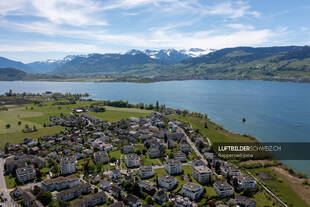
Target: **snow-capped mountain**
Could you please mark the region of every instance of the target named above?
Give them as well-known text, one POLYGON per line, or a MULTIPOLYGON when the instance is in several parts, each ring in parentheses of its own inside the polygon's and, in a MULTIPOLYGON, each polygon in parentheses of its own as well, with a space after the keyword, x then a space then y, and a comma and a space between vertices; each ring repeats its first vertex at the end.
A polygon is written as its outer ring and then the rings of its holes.
POLYGON ((180 52, 182 52, 192 57, 198 57, 203 55, 207 55, 209 53, 216 51, 216 49, 205 49, 195 48, 191 48, 187 50, 180 50, 180 52))
POLYGON ((63 58, 57 59, 49 59, 45 61, 38 61, 27 64, 31 69, 32 70, 27 72, 36 73, 50 73, 52 72, 57 68, 68 62, 69 62, 78 57, 82 57, 86 58, 94 54, 86 54, 84 55, 69 55, 63 58))
MULTIPOLYGON (((126 52, 115 53, 97 54, 94 53, 81 55, 69 55, 63 58, 59 59, 49 59, 45 61, 37 61, 26 65, 31 69, 26 72, 37 73, 52 73, 56 71, 64 65, 71 62, 75 60, 81 59, 86 60, 96 55, 100 55, 107 60, 112 54, 112 59, 116 55, 120 56, 127 55, 137 56, 138 54, 143 60, 147 56, 152 59, 157 63, 167 64, 169 65, 178 63, 186 59, 194 57, 198 57, 209 53, 215 51, 214 49, 208 49, 193 48, 189 49, 180 49, 182 50, 172 49, 150 50, 149 49, 145 50, 139 50, 133 49, 126 52)), ((149 62, 151 61, 146 61, 149 62)))

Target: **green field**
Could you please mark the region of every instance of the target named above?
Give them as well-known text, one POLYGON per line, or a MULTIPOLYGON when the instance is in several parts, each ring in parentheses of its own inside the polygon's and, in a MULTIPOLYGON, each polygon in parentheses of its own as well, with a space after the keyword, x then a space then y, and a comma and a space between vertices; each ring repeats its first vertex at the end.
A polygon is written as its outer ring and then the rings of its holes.
MULTIPOLYGON (((64 128, 59 126, 53 127, 49 127, 43 128, 44 123, 48 125, 50 116, 59 116, 61 113, 66 115, 70 115, 74 108, 88 106, 96 102, 78 102, 77 104, 67 105, 51 105, 55 102, 46 102, 41 106, 34 104, 28 104, 16 106, 9 106, 9 111, 0 111, 0 144, 3 149, 6 142, 16 144, 22 142, 24 138, 29 137, 34 139, 45 136, 49 135, 53 135, 60 132, 64 128), (25 123, 31 127, 35 126, 39 131, 28 133, 24 133, 21 131, 25 128, 25 123), (10 128, 6 128, 6 124, 10 124, 10 128), (19 126, 18 122, 22 122, 19 126)), ((118 108, 106 106, 105 105, 106 111, 101 113, 96 113, 90 112, 89 114, 108 121, 117 121, 131 117, 144 117, 152 113, 152 111, 133 108, 118 108)))
MULTIPOLYGON (((252 174, 257 175, 259 174, 257 173, 264 173, 271 177, 273 179, 269 181, 262 181, 266 186, 272 190, 272 192, 279 196, 281 200, 282 200, 291 207, 305 207, 309 206, 305 201, 301 199, 299 195, 298 196, 292 188, 294 186, 289 186, 288 183, 284 182, 280 175, 271 169, 269 168, 259 168, 255 169, 251 169, 249 170, 252 174)), ((256 197, 262 201, 266 201, 266 199, 263 199, 259 197, 256 197)))

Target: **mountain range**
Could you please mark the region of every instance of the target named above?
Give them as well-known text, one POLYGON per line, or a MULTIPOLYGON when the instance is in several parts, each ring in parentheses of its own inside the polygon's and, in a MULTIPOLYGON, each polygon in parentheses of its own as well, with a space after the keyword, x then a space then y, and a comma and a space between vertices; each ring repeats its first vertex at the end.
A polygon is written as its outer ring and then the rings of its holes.
POLYGON ((116 53, 77 55, 73 55, 57 60, 51 60, 36 62, 26 64, 4 58, 0 58, 0 68, 14 68, 28 73, 61 74, 70 77, 109 77, 119 80, 127 80, 131 77, 145 78, 156 81, 161 80, 190 79, 270 79, 299 80, 306 81, 310 80, 310 46, 283 46, 281 47, 244 47, 226 48, 218 50, 193 48, 188 50, 164 49, 166 50, 132 50, 122 53, 116 53))

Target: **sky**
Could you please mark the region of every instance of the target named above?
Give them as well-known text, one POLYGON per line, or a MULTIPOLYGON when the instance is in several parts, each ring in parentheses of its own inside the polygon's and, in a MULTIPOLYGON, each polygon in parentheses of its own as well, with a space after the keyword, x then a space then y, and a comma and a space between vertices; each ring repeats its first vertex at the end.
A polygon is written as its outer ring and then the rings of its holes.
POLYGON ((172 48, 179 49, 200 48, 205 49, 209 48, 217 49, 240 46, 251 46, 255 47, 266 46, 299 45, 310 45, 310 0, 304 0, 293 1, 289 0, 190 0, 0 0, 0 56, 27 63, 41 60, 61 58, 71 54, 122 52, 132 49, 163 49, 172 48))

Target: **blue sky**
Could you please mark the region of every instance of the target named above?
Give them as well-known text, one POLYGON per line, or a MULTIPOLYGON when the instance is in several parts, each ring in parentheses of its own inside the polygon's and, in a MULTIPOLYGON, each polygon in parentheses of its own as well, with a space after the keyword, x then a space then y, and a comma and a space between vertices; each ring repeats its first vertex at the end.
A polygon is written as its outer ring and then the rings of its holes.
POLYGON ((130 49, 193 48, 213 48, 218 49, 227 47, 244 46, 304 45, 309 45, 310 39, 310 0, 293 1, 289 0, 227 0, 222 1, 210 0, 87 0, 0 0, 0 56, 22 61, 27 63, 32 61, 59 58, 63 57, 69 54, 80 54, 114 52, 126 51, 130 49))

